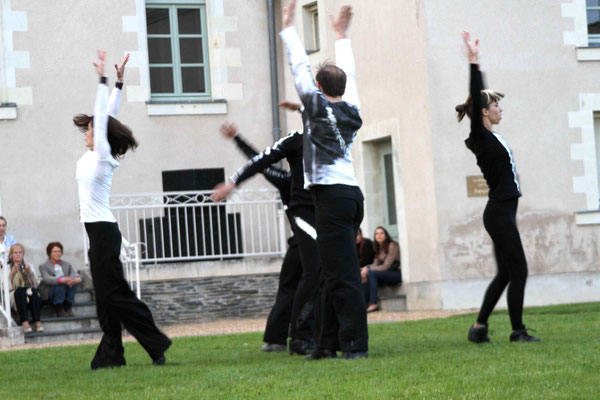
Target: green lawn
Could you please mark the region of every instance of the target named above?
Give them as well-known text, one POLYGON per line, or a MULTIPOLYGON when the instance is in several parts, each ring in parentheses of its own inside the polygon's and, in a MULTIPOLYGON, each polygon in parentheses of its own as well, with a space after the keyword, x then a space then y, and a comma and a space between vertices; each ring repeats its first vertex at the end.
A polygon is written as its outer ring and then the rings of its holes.
POLYGON ((462 315, 449 318, 397 323, 370 324, 370 350, 368 359, 350 361, 337 359, 306 363, 301 357, 284 354, 267 354, 259 351, 262 335, 258 333, 176 339, 167 354, 167 366, 153 367, 149 358, 137 343, 125 344, 128 365, 119 369, 91 371, 88 365, 96 347, 92 345, 4 352, 0 353, 0 399, 56 399, 60 398, 137 399, 243 398, 310 399, 480 399, 600 399, 600 303, 525 309, 525 324, 538 330, 533 334, 543 339, 542 343, 510 344, 508 338, 510 331, 507 312, 497 312, 490 319, 493 344, 474 345, 466 341, 466 333, 475 316, 462 315))

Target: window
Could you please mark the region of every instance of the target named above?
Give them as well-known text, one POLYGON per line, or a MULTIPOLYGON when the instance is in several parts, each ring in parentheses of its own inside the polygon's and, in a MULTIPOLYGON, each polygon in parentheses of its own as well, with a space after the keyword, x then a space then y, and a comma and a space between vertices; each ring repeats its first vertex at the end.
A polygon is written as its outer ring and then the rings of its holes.
POLYGON ((316 2, 303 6, 303 22, 305 45, 307 53, 312 53, 317 51, 320 49, 320 45, 318 11, 318 7, 316 2))
POLYGON ((396 208, 394 173, 392 146, 391 140, 389 139, 379 143, 378 149, 379 153, 379 159, 381 175, 382 198, 383 225, 386 226, 388 231, 392 237, 397 238, 398 236, 398 226, 396 208))
POLYGON ((588 41, 590 47, 600 47, 600 0, 586 0, 587 27, 588 33, 588 41))
POLYGON ((146 20, 150 76, 151 100, 198 100, 210 98, 210 87, 207 40, 205 0, 191 1, 180 0, 176 2, 166 1, 146 0, 146 20))

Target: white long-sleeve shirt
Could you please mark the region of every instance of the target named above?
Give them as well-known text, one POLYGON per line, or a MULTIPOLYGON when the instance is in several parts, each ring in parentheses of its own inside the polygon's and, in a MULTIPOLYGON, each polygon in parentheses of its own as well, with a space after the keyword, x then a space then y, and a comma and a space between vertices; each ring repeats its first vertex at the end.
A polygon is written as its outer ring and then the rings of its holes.
POLYGON ((289 62, 294 76, 294 80, 298 93, 307 113, 307 120, 305 124, 303 150, 304 174, 304 182, 305 188, 315 185, 324 185, 343 184, 353 186, 358 186, 355 176, 352 161, 351 150, 358 130, 362 125, 360 114, 360 103, 357 88, 354 58, 350 39, 343 39, 335 41, 336 65, 346 73, 346 86, 344 95, 341 102, 331 102, 327 100, 315 83, 312 76, 308 57, 294 27, 289 27, 279 33, 287 49, 289 62))
POLYGON ((102 83, 98 85, 94 110, 93 133, 93 140, 94 146, 93 150, 88 151, 77 161, 76 178, 78 185, 80 216, 81 222, 117 222, 110 209, 109 200, 114 170, 119 166, 119 162, 111 155, 111 148, 107 138, 107 132, 108 116, 116 117, 119 108, 121 93, 120 88, 114 88, 109 101, 108 96, 108 86, 102 83))

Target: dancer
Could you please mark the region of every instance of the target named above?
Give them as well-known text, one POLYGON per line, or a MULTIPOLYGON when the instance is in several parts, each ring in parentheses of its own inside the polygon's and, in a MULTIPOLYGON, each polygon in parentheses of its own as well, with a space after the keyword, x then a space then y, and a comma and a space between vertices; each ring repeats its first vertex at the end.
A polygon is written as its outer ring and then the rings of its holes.
MULTIPOLYGON (((296 239, 293 235, 288 240, 288 248, 284 257, 280 273, 277 293, 275 302, 268 316, 263 339, 265 343, 260 349, 266 352, 282 352, 287 350, 287 340, 289 332, 294 296, 302 275, 302 270, 298 245, 296 239)), ((291 175, 289 171, 270 166, 264 169, 261 173, 270 183, 278 189, 288 220, 293 223, 289 208, 291 193, 291 175)), ((239 133, 235 125, 224 123, 220 129, 223 135, 233 139, 237 146, 250 160, 259 154, 239 133)))
MULTIPOLYGON (((315 350, 314 333, 314 315, 313 311, 315 291, 318 286, 320 261, 316 240, 315 219, 314 206, 309 192, 304 189, 303 168, 302 164, 303 146, 302 133, 294 132, 278 141, 272 146, 253 158, 243 167, 239 169, 229 181, 217 187, 213 198, 219 200, 225 197, 237 186, 250 177, 282 159, 286 158, 290 166, 292 181, 290 205, 289 209, 292 217, 291 226, 299 246, 302 269, 302 276, 296 290, 292 309, 289 350, 290 354, 310 354, 315 350)), ((301 105, 283 101, 280 105, 293 110, 299 110, 301 105)))
POLYGON ((541 341, 528 334, 522 319, 525 286, 528 273, 526 260, 516 222, 518 199, 521 195, 513 154, 505 139, 493 130, 493 125, 499 124, 502 117, 502 108, 497 103, 505 96, 501 93, 485 89, 478 63, 479 59, 478 40, 471 42, 469 33, 465 31, 462 35, 467 51, 467 55, 470 66, 470 96, 464 104, 456 106, 459 123, 467 114, 471 121, 471 133, 465 141, 466 146, 475 154, 477 162, 489 187, 489 199, 483 214, 484 226, 493 242, 498 272, 486 291, 477 320, 468 332, 468 339, 476 343, 491 342, 488 333, 488 319, 503 291, 508 285, 507 298, 509 314, 513 331, 510 336, 510 342, 530 342, 541 341))
POLYGON ((315 205, 317 241, 322 263, 319 310, 317 322, 317 348, 306 360, 314 360, 337 357, 336 351, 341 349, 343 358, 351 359, 368 357, 368 333, 366 313, 356 247, 356 234, 363 218, 363 196, 355 178, 351 155, 351 148, 358 130, 362 125, 352 49, 347 33, 352 14, 351 6, 342 6, 337 18, 331 18, 332 26, 336 36, 335 48, 337 65, 326 63, 321 66, 316 75, 316 84, 312 77, 308 58, 294 26, 296 0, 291 0, 283 10, 283 29, 280 35, 287 49, 289 61, 299 96, 306 110, 307 119, 305 125, 303 143, 304 185, 309 188, 315 205))
POLYGON ((123 156, 128 150, 137 148, 137 143, 131 131, 115 118, 119 107, 124 69, 130 55, 127 55, 120 66, 114 65, 117 72, 117 84, 108 100, 108 92, 107 79, 104 75, 104 63, 106 52, 98 50, 98 61, 93 63, 101 81, 98 86, 93 116, 78 114, 73 119, 74 123, 85 135, 85 144, 90 150, 81 157, 77 164, 76 177, 78 184, 81 222, 85 224, 90 246, 89 252, 90 266, 96 298, 97 313, 99 322, 104 334, 91 364, 92 369, 121 366, 126 364, 122 342, 121 324, 133 335, 149 354, 155 365, 164 365, 166 360, 164 354, 171 344, 171 340, 158 329, 146 304, 137 298, 124 279, 122 265, 119 258, 120 254, 122 237, 115 219, 109 207, 109 197, 114 171, 119 165, 117 158, 123 156))

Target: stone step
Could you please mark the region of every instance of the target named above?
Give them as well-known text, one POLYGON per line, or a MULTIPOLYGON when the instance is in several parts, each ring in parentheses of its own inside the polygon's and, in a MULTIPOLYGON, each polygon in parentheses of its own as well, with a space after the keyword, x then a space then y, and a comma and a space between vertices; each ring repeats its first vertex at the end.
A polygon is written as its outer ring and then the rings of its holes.
POLYGON ((49 332, 36 333, 36 332, 25 334, 25 343, 42 343, 62 341, 75 341, 80 340, 102 338, 102 330, 99 328, 83 328, 81 329, 71 329, 49 332))
POLYGON ((95 328, 99 328, 99 324, 95 313, 90 315, 86 315, 71 317, 66 317, 42 318, 41 321, 45 331, 49 333, 59 331, 80 329, 95 328))
MULTIPOLYGON (((72 308, 75 316, 86 315, 95 315, 96 311, 96 306, 94 302, 86 302, 78 303, 76 302, 72 308)), ((42 320, 46 318, 51 318, 56 317, 54 310, 51 305, 45 305, 42 307, 41 314, 42 320)))
POLYGON ((382 310, 387 311, 406 311, 407 309, 406 295, 402 293, 401 285, 390 286, 386 285, 378 288, 379 306, 382 310))
POLYGON ((94 293, 93 289, 78 289, 78 290, 75 296, 75 303, 92 302, 94 301, 94 293))

